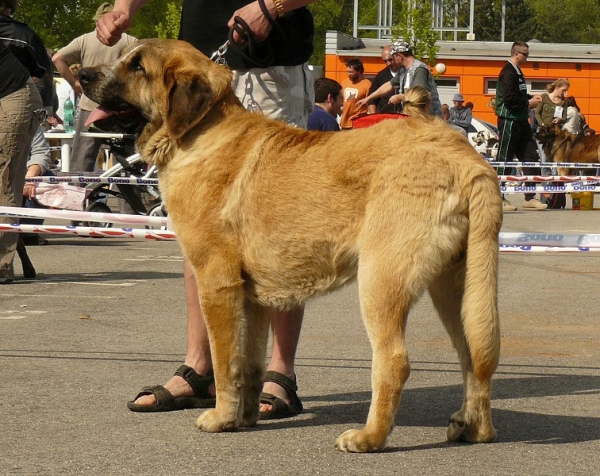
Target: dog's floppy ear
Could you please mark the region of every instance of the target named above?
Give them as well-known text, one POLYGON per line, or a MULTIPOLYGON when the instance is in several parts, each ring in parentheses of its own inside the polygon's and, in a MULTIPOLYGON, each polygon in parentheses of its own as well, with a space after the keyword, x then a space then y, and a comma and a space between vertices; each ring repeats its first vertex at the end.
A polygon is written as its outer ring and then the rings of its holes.
POLYGON ((229 69, 210 64, 215 68, 208 68, 208 71, 203 71, 198 68, 182 67, 181 62, 175 62, 165 67, 164 75, 167 92, 166 125, 170 136, 175 139, 179 139, 200 122, 214 104, 224 98, 231 81, 231 74, 229 69))

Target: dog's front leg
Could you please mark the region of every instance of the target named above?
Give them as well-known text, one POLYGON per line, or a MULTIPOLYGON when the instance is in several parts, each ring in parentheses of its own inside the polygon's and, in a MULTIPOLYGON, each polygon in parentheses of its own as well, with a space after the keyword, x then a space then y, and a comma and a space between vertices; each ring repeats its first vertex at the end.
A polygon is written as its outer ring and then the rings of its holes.
POLYGON ((216 388, 216 407, 201 414, 195 423, 198 429, 209 432, 232 431, 239 427, 242 421, 243 408, 242 399, 242 388, 244 384, 244 364, 243 353, 247 322, 244 307, 244 292, 241 279, 230 279, 222 274, 201 273, 196 271, 201 303, 209 336, 216 388))

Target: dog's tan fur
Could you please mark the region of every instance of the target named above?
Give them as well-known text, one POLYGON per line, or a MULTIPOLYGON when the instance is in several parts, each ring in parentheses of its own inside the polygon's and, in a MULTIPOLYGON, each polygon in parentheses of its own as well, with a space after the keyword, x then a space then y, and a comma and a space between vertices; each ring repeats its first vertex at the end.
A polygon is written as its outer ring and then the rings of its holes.
POLYGON ((203 412, 197 420, 198 429, 215 432, 254 425, 258 419, 258 401, 262 383, 269 322, 269 307, 291 307, 323 292, 330 291, 358 276, 362 314, 373 348, 372 384, 373 398, 365 429, 345 431, 335 442, 340 450, 361 452, 382 450, 394 424, 402 389, 410 370, 404 335, 409 310, 427 288, 460 357, 466 394, 461 410, 451 416, 447 439, 486 443, 495 437, 490 410, 491 378, 498 364, 500 343, 497 304, 498 236, 503 216, 497 174, 460 134, 453 132, 439 119, 415 119, 386 121, 367 129, 336 133, 307 132, 246 111, 232 93, 230 69, 216 65, 186 43, 151 40, 131 46, 117 63, 85 71, 84 92, 103 105, 120 101, 136 106, 149 120, 137 142, 145 161, 159 165, 161 191, 184 254, 194 268, 210 338, 217 390, 217 408, 203 412))
MULTIPOLYGON (((600 163, 600 135, 584 135, 572 134, 562 129, 561 124, 553 124, 551 125, 542 125, 536 136, 542 145, 543 149, 548 161, 558 163, 600 163)), ((559 175, 564 176, 572 174, 575 169, 569 168, 559 167, 558 170, 559 175)))

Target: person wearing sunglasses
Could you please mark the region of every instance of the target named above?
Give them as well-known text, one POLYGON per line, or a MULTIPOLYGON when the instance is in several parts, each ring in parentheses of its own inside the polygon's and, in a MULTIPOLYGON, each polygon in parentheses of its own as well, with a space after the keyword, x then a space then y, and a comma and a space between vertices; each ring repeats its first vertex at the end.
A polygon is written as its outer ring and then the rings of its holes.
MULTIPOLYGON (((370 94, 377 90, 382 85, 389 82, 392 78, 396 76, 403 67, 402 57, 400 54, 392 55, 392 44, 384 46, 381 53, 382 62, 386 65, 383 69, 379 71, 373 80, 369 93, 370 94)), ((401 108, 399 104, 393 104, 389 103, 389 98, 395 94, 393 90, 387 94, 369 101, 368 106, 368 114, 381 113, 389 113, 400 112, 401 108)))
MULTIPOLYGON (((528 94, 526 81, 521 68, 527 61, 529 54, 529 45, 522 41, 515 41, 511 48, 511 57, 500 72, 496 87, 496 97, 495 112, 498 119, 498 127, 500 136, 497 160, 501 162, 512 162, 515 157, 520 161, 533 162, 539 162, 540 158, 529 121, 529 111, 536 108, 542 99, 539 95, 533 96, 528 94)), ((543 210, 548 207, 535 197, 535 193, 526 193, 523 208, 528 209, 543 210)), ((526 175, 534 175, 539 173, 539 169, 534 167, 524 167, 522 172, 526 175)), ((503 197, 503 211, 515 211, 516 207, 503 197)), ((507 170, 503 167, 499 167, 498 172, 502 176, 507 170)), ((525 185, 536 185, 529 182, 525 185)))

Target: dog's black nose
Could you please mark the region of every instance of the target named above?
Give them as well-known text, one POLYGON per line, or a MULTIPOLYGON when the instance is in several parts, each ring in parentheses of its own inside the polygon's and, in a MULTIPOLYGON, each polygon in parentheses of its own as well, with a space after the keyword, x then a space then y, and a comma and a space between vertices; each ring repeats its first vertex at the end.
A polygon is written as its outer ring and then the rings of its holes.
POLYGON ((88 84, 92 82, 96 79, 97 75, 95 69, 91 68, 83 68, 79 71, 78 76, 80 83, 84 84, 88 84))

